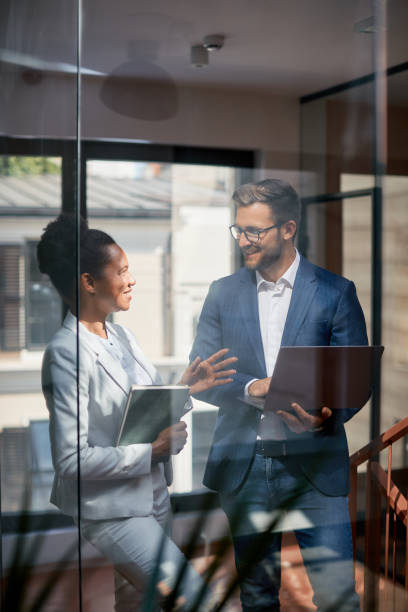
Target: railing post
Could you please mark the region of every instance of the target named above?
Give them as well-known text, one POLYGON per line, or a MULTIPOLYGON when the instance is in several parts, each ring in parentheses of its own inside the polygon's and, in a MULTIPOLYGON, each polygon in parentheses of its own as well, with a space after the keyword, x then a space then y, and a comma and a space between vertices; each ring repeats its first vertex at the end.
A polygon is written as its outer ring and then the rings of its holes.
POLYGON ((349 505, 350 519, 351 523, 353 544, 353 548, 354 562, 356 559, 356 548, 357 526, 357 494, 358 490, 357 481, 357 465, 350 465, 350 482, 349 505))
POLYGON ((388 464, 387 477, 386 500, 386 509, 385 532, 385 549, 384 568, 384 572, 385 580, 389 579, 388 578, 389 558, 389 543, 390 521, 390 489, 391 483, 392 461, 392 444, 388 448, 388 464))
POLYGON ((406 528, 405 533, 405 565, 404 569, 405 573, 405 592, 407 603, 408 605, 408 492, 407 490, 406 499, 406 505, 405 524, 406 528))
POLYGON ((381 496, 372 474, 372 462, 370 459, 367 464, 366 485, 366 511, 365 534, 365 561, 364 584, 364 612, 377 612, 379 607, 379 585, 380 563, 381 541, 381 496))

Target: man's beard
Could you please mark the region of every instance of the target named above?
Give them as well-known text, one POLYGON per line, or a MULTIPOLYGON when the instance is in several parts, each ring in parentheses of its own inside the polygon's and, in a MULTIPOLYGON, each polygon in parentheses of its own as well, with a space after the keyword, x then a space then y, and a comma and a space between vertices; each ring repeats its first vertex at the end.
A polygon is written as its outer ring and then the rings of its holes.
POLYGON ((244 260, 245 267, 251 270, 256 270, 260 271, 267 269, 272 265, 273 265, 280 259, 282 252, 282 248, 279 243, 273 251, 265 252, 263 254, 257 262, 252 263, 246 260, 245 255, 246 252, 254 253, 262 251, 262 249, 255 246, 247 247, 241 250, 244 260))

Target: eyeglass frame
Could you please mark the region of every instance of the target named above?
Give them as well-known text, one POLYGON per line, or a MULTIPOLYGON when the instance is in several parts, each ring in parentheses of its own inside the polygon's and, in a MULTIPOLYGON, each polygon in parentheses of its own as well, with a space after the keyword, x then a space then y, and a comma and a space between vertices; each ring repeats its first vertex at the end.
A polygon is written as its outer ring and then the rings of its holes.
POLYGON ((260 241, 260 237, 261 233, 263 233, 275 228, 278 228, 285 224, 283 222, 278 224, 277 224, 264 228, 250 232, 249 233, 256 234, 257 238, 254 240, 248 237, 248 231, 233 223, 229 228, 231 235, 234 240, 238 241, 241 235, 244 234, 245 238, 252 244, 256 244, 260 241), (239 228, 239 233, 237 237, 234 237, 233 232, 233 228, 239 228))

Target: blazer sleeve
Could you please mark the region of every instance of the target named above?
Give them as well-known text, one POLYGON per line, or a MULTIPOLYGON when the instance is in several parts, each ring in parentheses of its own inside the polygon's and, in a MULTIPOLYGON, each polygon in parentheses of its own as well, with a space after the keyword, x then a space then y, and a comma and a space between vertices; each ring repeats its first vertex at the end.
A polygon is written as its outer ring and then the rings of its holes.
POLYGON ((363 312, 356 293, 354 282, 348 281, 340 297, 332 324, 330 345, 347 346, 354 346, 367 345, 368 343, 365 320, 363 312))
POLYGON ((45 353, 42 370, 43 390, 50 415, 50 434, 52 457, 55 470, 59 477, 71 479, 78 477, 78 450, 81 479, 95 480, 104 479, 117 479, 134 478, 151 472, 151 444, 139 444, 122 447, 106 446, 89 446, 88 441, 88 431, 90 390, 95 362, 85 350, 80 352, 79 380, 77 382, 76 361, 76 352, 62 346, 48 348, 45 353))
MULTIPOLYGON (((222 306, 221 302, 222 288, 219 281, 216 281, 211 284, 208 294, 204 303, 197 328, 197 332, 190 355, 190 362, 199 356, 203 359, 207 358, 215 352, 223 348, 233 348, 230 346, 225 346, 225 340, 223 336, 223 332, 221 316, 221 310, 222 306)), ((245 386, 250 381, 254 379, 254 375, 249 374, 239 371, 239 361, 233 367, 237 369, 236 374, 232 377, 233 381, 227 385, 219 386, 196 395, 196 398, 217 405, 223 405, 231 401, 236 402, 237 398, 244 397, 245 386)), ((227 356, 234 356, 232 353, 227 356)))
MULTIPOLYGON (((354 282, 348 281, 340 297, 335 314, 333 318, 330 341, 330 345, 335 346, 354 346, 367 345, 368 343, 365 320, 363 312, 356 293, 354 282)), ((336 420, 340 419, 344 422, 348 421, 360 409, 352 408, 348 408, 342 410, 336 411, 336 420)))

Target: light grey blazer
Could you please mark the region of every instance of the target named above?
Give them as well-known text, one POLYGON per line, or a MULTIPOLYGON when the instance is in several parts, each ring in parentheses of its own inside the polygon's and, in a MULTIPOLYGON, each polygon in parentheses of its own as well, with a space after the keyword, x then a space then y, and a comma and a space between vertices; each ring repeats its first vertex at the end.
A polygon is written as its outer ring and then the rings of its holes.
MULTIPOLYGON (((151 473, 151 444, 137 444, 119 448, 115 446, 129 388, 127 375, 112 355, 105 351, 98 339, 80 329, 79 374, 79 450, 81 481, 81 514, 83 518, 96 520, 135 516, 145 516, 151 514, 153 503, 153 489, 151 473)), ((50 414, 50 432, 51 448, 55 475, 50 501, 65 513, 74 517, 78 515, 77 501, 78 465, 77 420, 78 408, 77 373, 76 318, 69 312, 60 329, 48 345, 44 355, 42 370, 42 383, 43 391, 50 414)), ((160 384, 159 375, 143 354, 134 337, 126 328, 116 324, 107 324, 108 332, 128 348, 140 365, 148 372, 154 384, 160 384)), ((172 470, 170 461, 163 465, 167 484, 172 481, 172 470)))

